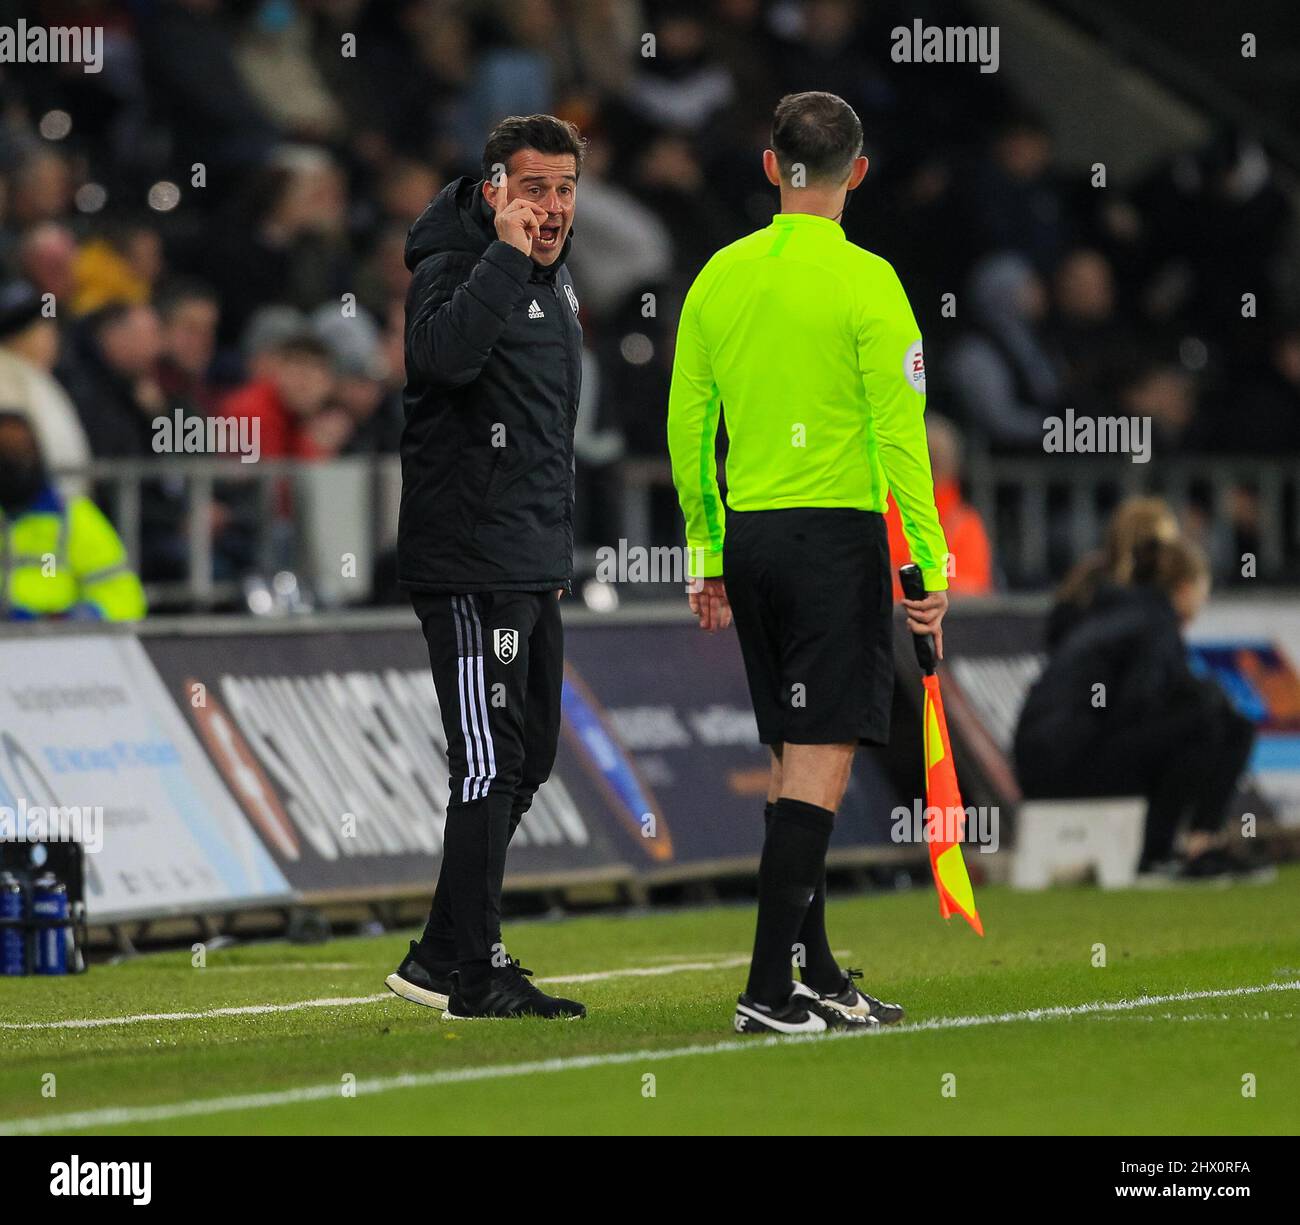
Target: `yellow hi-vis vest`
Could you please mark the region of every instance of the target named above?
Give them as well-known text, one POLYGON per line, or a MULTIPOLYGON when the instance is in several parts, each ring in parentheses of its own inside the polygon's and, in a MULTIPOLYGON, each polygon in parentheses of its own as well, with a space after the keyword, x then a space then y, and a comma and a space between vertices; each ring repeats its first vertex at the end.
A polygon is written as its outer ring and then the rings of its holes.
POLYGON ((110 523, 90 498, 77 497, 66 503, 49 489, 27 510, 10 519, 0 510, 0 618, 29 619, 83 612, 106 620, 125 621, 144 618, 147 602, 139 578, 129 569, 123 544, 110 523))

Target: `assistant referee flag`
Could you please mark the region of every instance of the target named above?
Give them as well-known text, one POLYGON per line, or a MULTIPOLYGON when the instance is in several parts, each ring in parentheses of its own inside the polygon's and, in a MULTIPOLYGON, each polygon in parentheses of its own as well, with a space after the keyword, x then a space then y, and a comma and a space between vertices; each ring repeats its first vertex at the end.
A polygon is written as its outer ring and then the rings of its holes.
POLYGON ((946 590, 946 545, 936 512, 924 427, 925 369, 919 329, 897 275, 887 261, 847 241, 837 221, 809 214, 781 213, 768 226, 718 251, 703 269, 687 294, 679 325, 668 413, 668 438, 675 484, 685 516, 691 578, 721 576, 726 513, 718 487, 715 446, 720 413, 725 405, 729 444, 726 466, 728 506, 740 512, 798 507, 844 507, 884 513, 888 491, 894 494, 913 561, 921 568, 927 591, 946 590))

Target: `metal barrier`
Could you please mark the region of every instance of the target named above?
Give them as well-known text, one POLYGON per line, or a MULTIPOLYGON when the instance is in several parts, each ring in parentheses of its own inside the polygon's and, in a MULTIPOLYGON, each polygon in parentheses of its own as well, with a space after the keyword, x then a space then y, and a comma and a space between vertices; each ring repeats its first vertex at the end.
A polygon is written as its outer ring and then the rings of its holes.
POLYGON ((266 575, 289 569, 306 577, 318 599, 328 607, 363 602, 369 597, 375 562, 396 540, 401 461, 394 455, 344 457, 327 463, 273 458, 246 465, 230 458, 202 457, 96 460, 85 469, 56 472, 56 476, 88 477, 99 501, 115 523, 133 567, 141 565, 144 524, 142 487, 154 482, 177 495, 184 512, 183 529, 186 543, 185 574, 183 579, 146 582, 150 607, 187 607, 203 611, 243 599, 243 585, 238 578, 219 581, 214 573, 213 540, 210 525, 220 491, 251 487, 251 499, 242 508, 252 535, 253 571, 266 575), (344 584, 329 559, 350 553, 355 559, 356 581, 344 584))
MULTIPOLYGON (((1196 507, 1206 519, 1212 562, 1220 574, 1241 564, 1236 554, 1231 502, 1244 494, 1253 500, 1259 579, 1273 582, 1300 583, 1300 458, 1188 456, 1139 465, 1126 457, 1081 457, 1068 465, 1049 457, 996 457, 972 451, 965 464, 965 485, 992 538, 999 570, 1014 588, 1037 588, 1060 577, 1066 564, 1098 545, 1106 517, 1117 502, 1135 494, 1163 495, 1179 513, 1196 507)), ((652 533, 652 501, 656 490, 672 487, 671 470, 667 460, 641 459, 627 461, 621 466, 623 531, 630 542, 648 541, 652 533)))
MULTIPOLYGON (((247 465, 221 458, 101 460, 75 475, 91 478, 135 565, 142 559, 142 485, 158 481, 181 495, 187 546, 183 579, 147 583, 151 607, 207 610, 243 599, 239 578, 219 580, 214 574, 210 521, 219 490, 251 485, 254 570, 263 575, 290 569, 305 578, 322 607, 340 607, 369 600, 376 559, 395 544, 401 467, 394 455, 312 462, 278 459, 247 465), (344 582, 339 559, 350 556, 356 574, 344 582)), ((1261 581, 1300 582, 1300 459, 1185 457, 1147 465, 1109 457, 1083 458, 1067 465, 1050 458, 1002 458, 972 453, 966 463, 966 487, 994 540, 998 569, 1012 588, 1036 588, 1059 578, 1065 564, 1097 545, 1105 518, 1120 498, 1139 493, 1161 494, 1181 511, 1196 507, 1206 524, 1218 572, 1239 566, 1232 506, 1244 498, 1250 503, 1261 581)), ((622 536, 631 544, 678 544, 677 529, 654 521, 655 492, 671 490, 671 469, 666 459, 629 459, 620 464, 622 536)), ((594 551, 580 547, 576 563, 581 577, 594 574, 594 551)))
POLYGON ((1052 458, 996 458, 974 454, 966 462, 966 482, 972 502, 993 534, 1000 567, 1020 586, 1037 586, 1060 577, 1065 563, 1098 546, 1106 517, 1120 499, 1142 494, 1163 496, 1180 515, 1195 509, 1204 520, 1204 536, 1217 577, 1241 568, 1234 501, 1249 500, 1257 576, 1263 581, 1295 583, 1300 577, 1295 555, 1300 542, 1300 457, 1289 460, 1255 457, 1183 457, 1138 465, 1125 458, 1083 458, 1067 466, 1052 458))

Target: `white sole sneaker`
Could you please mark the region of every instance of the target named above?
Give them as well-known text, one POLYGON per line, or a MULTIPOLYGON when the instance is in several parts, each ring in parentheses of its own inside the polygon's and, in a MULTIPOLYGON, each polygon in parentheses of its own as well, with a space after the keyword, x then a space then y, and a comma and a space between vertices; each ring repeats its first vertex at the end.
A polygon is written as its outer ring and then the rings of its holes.
POLYGON ((395 972, 387 976, 384 983, 394 994, 410 1002, 436 1009, 446 1011, 449 1001, 449 996, 420 987, 406 980, 395 972))
POLYGON ((733 1021, 734 1029, 739 1033, 766 1032, 784 1034, 815 1033, 828 1031, 829 1027, 825 1019, 811 1011, 805 1012, 805 1019, 801 1021, 787 1021, 752 1008, 746 1005, 738 1003, 733 1021))
POLYGON ((891 1025, 900 1023, 904 1018, 905 1014, 901 1006, 881 1003, 881 1007, 887 1011, 887 1017, 883 1018, 873 1012, 872 1003, 860 992, 854 989, 854 1003, 845 1003, 832 996, 819 994, 797 980, 794 985, 794 994, 819 1000, 823 1004, 848 1017, 864 1021, 871 1026, 891 1025))
POLYGON ((743 996, 737 1002, 732 1025, 737 1033, 813 1034, 834 1030, 866 1031, 877 1026, 873 1019, 849 1016, 831 1008, 813 992, 795 990, 788 1006, 775 1011, 760 1008, 743 996))

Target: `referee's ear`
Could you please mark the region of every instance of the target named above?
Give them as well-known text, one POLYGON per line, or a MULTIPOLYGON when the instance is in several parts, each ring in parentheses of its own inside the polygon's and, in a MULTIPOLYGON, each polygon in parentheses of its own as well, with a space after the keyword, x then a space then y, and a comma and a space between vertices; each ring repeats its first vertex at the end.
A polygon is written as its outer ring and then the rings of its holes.
POLYGON ((764 150, 763 159, 763 166, 766 177, 770 183, 778 188, 782 185, 778 158, 774 150, 769 148, 764 150))
POLYGON ((859 156, 853 160, 846 186, 847 191, 855 190, 862 182, 867 172, 869 165, 869 159, 865 156, 859 156))

